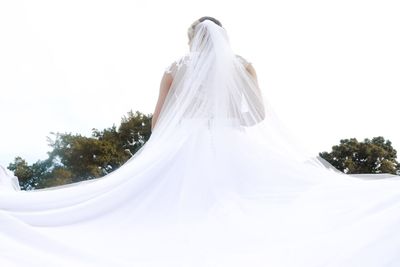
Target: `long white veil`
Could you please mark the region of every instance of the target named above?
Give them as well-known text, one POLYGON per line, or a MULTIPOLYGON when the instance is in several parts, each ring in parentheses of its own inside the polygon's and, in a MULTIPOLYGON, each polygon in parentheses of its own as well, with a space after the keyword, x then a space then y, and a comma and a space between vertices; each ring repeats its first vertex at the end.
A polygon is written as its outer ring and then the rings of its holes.
POLYGON ((170 66, 174 79, 150 139, 131 159, 117 170, 102 178, 45 190, 22 191, 0 190, 0 266, 7 266, 181 266, 256 266, 338 266, 397 266, 399 262, 399 179, 370 181, 350 179, 347 175, 330 171, 316 160, 316 156, 307 152, 293 136, 286 130, 254 79, 231 49, 225 29, 206 19, 195 27, 190 53, 170 66))
POLYGON ((150 141, 157 140, 165 143, 172 136, 177 134, 178 129, 185 125, 191 125, 185 129, 195 132, 206 124, 210 131, 216 130, 229 125, 252 136, 253 140, 268 144, 269 148, 287 156, 289 160, 294 159, 303 162, 317 156, 311 154, 287 129, 278 117, 259 86, 257 81, 246 69, 240 57, 232 51, 227 33, 224 28, 209 20, 206 20, 196 25, 189 53, 178 61, 171 65, 170 69, 174 75, 174 79, 163 107, 150 141))
MULTIPOLYGON (((156 184, 168 176, 154 171, 170 161, 186 141, 200 131, 206 131, 212 142, 224 142, 223 146, 232 146, 232 153, 243 153, 245 145, 242 138, 246 137, 246 140, 252 140, 251 144, 266 147, 274 153, 263 152, 262 158, 267 154, 272 157, 278 154, 285 158, 285 161, 307 161, 311 156, 297 147, 265 98, 264 100, 256 80, 249 74, 239 57, 233 53, 225 29, 210 21, 206 20, 196 26, 190 52, 174 65, 174 79, 162 109, 160 116, 149 140, 131 159, 117 170, 103 178, 32 192, 21 192, 18 196, 0 195, 0 209, 8 210, 16 216, 36 225, 59 225, 85 220, 86 218, 96 217, 118 207, 125 201, 137 195, 145 195, 156 184), (241 143, 242 150, 233 148, 241 143), (239 135, 230 135, 233 132, 241 133, 239 135), (116 193, 118 198, 112 197, 116 193), (229 144, 227 142, 229 134, 229 144)), ((205 158, 204 163, 195 162, 197 159, 186 162, 186 167, 181 162, 179 168, 186 168, 189 173, 198 167, 196 164, 210 164, 205 158)), ((224 166, 202 166, 213 171, 224 166)), ((205 191, 214 186, 212 184, 204 184, 205 191)), ((220 175, 226 178, 227 185, 232 182, 227 175, 220 175)), ((247 159, 248 161, 256 161, 256 159, 247 159)), ((194 182, 197 178, 191 175, 194 182)), ((190 153, 197 153, 191 149, 190 153)), ((205 183, 200 177, 198 180, 205 183)), ((175 182, 169 181, 172 186, 175 182)), ((218 174, 210 174, 212 177, 218 174)))

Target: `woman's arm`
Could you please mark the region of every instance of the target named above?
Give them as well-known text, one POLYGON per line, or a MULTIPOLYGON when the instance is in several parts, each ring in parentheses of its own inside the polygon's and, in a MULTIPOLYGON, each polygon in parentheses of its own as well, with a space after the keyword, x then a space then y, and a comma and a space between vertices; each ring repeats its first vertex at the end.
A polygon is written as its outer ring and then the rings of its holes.
POLYGON ((155 109, 153 113, 151 124, 151 129, 153 130, 155 126, 161 110, 172 83, 173 79, 172 75, 169 73, 165 72, 161 80, 160 85, 159 95, 157 103, 155 109))
POLYGON ((257 90, 258 97, 261 99, 259 99, 261 102, 261 107, 260 114, 262 119, 266 118, 265 117, 265 108, 262 102, 262 94, 260 89, 259 86, 256 72, 254 68, 251 63, 250 63, 246 65, 246 69, 248 72, 252 77, 255 82, 257 90))
POLYGON ((258 84, 257 75, 255 70, 251 63, 250 63, 246 65, 246 70, 248 71, 255 81, 257 85, 257 89, 260 90, 258 86, 258 84))

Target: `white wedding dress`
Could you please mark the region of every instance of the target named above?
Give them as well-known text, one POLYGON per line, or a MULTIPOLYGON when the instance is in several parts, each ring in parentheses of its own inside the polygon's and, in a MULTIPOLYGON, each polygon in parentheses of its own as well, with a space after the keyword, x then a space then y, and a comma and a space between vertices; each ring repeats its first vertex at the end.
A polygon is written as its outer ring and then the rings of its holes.
POLYGON ((167 71, 174 79, 153 133, 145 146, 120 168, 103 178, 44 190, 24 191, 0 190, 0 266, 94 266, 187 267, 224 266, 259 267, 306 266, 363 266, 400 266, 400 180, 395 176, 378 179, 384 175, 367 175, 368 179, 342 174, 324 161, 309 157, 285 132, 271 109, 262 98, 257 84, 244 69, 245 60, 233 54, 224 30, 209 21, 204 21, 197 26, 191 52, 170 66, 167 71))

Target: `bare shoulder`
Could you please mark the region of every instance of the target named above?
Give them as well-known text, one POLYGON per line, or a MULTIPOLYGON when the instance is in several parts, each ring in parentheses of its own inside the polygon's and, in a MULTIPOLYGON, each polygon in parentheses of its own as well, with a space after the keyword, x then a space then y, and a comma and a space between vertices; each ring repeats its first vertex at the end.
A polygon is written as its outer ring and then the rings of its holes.
POLYGON ((246 69, 249 65, 251 65, 251 62, 250 62, 242 56, 241 55, 237 55, 236 53, 236 57, 243 65, 243 67, 244 65, 246 69))
POLYGON ((188 55, 185 55, 181 57, 174 61, 165 69, 165 73, 170 75, 175 76, 175 73, 186 63, 188 59, 188 55))
POLYGON ((252 63, 248 61, 248 60, 243 57, 239 55, 236 55, 237 59, 241 62, 247 71, 254 77, 256 77, 256 73, 255 69, 252 64, 252 63))

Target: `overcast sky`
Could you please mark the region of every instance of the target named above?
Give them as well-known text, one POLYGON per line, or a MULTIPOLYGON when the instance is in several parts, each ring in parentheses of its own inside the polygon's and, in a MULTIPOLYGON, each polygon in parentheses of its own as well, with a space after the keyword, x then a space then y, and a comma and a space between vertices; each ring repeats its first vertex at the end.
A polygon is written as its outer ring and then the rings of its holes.
POLYGON ((355 137, 361 140, 380 135, 392 141, 395 148, 400 151, 399 102, 398 93, 400 89, 400 4, 396 1, 362 1, 350 0, 322 1, 318 0, 242 1, 175 1, 102 1, 96 0, 42 1, 0 0, 0 121, 1 125, 0 146, 0 164, 6 166, 18 155, 32 163, 39 159, 45 159, 49 150, 46 139, 50 132, 69 132, 90 135, 92 128, 102 129, 119 123, 121 117, 131 110, 152 113, 157 99, 160 80, 164 69, 173 61, 188 51, 186 30, 195 19, 205 15, 217 17, 226 28, 234 50, 251 62, 257 70, 260 86, 282 120, 313 152, 327 151, 341 139, 355 137))

